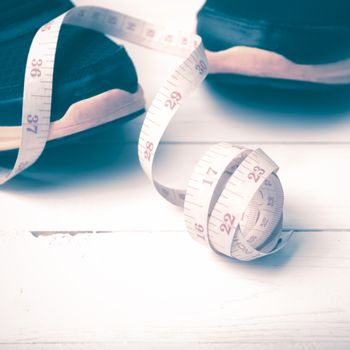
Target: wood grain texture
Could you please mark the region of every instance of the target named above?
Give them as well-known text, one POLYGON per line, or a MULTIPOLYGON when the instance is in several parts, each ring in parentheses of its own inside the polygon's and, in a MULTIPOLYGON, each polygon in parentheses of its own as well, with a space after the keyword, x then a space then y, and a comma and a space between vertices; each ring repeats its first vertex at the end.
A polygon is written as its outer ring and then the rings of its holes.
POLYGON ((18 343, 30 349, 50 349, 52 344, 61 344, 63 349, 90 348, 146 349, 151 348, 207 348, 228 349, 238 345, 248 349, 259 348, 299 348, 310 349, 345 348, 350 345, 350 319, 349 284, 344 281, 350 267, 350 232, 297 232, 288 248, 275 255, 250 263, 240 263, 211 252, 190 239, 185 232, 154 232, 118 232, 99 234, 59 235, 36 238, 27 232, 2 232, 0 247, 0 273, 2 280, 0 348, 9 349, 9 344, 18 343))
MULTIPOLYGON (((144 175, 138 163, 136 143, 122 144, 110 141, 106 143, 97 141, 92 143, 76 143, 49 150, 38 163, 25 173, 3 186, 0 201, 2 209, 2 228, 32 230, 127 230, 184 230, 183 210, 172 206, 160 197, 144 175), (19 211, 21 215, 21 221, 13 220, 19 211)), ((350 145, 325 145, 247 144, 252 148, 262 147, 280 166, 279 174, 285 191, 285 206, 284 215, 286 228, 306 230, 333 229, 350 229, 350 188, 348 184, 348 162, 350 151, 350 145)), ((197 160, 212 145, 207 143, 195 144, 162 144, 156 164, 156 176, 166 184, 185 188, 197 160)), ((104 140, 103 132, 95 136, 104 140)))

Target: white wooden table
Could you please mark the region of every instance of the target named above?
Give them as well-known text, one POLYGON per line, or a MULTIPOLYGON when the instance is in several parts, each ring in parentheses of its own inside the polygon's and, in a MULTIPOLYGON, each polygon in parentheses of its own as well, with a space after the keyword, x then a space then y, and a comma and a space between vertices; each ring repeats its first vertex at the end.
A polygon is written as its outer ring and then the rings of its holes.
MULTIPOLYGON (((136 146, 142 118, 109 129, 89 138, 49 150, 33 168, 2 187, 0 194, 1 223, 0 242, 0 349, 64 349, 259 349, 350 349, 350 284, 347 280, 350 267, 350 188, 348 184, 350 151, 350 92, 309 95, 247 89, 223 90, 206 83, 193 96, 176 117, 164 139, 158 161, 157 174, 168 183, 184 186, 198 157, 213 143, 223 141, 263 148, 280 166, 280 175, 285 191, 285 228, 295 229, 296 233, 287 247, 276 255, 249 263, 241 263, 215 254, 196 244, 186 233, 181 210, 170 205, 156 193, 138 165, 136 146), (79 234, 33 235, 31 231, 83 231, 79 234)), ((161 24, 179 25, 186 30, 194 30, 196 13, 203 1, 119 0, 81 1, 75 3, 103 5, 161 24)), ((134 60, 149 103, 161 83, 176 65, 178 59, 127 44, 128 51, 134 60)))

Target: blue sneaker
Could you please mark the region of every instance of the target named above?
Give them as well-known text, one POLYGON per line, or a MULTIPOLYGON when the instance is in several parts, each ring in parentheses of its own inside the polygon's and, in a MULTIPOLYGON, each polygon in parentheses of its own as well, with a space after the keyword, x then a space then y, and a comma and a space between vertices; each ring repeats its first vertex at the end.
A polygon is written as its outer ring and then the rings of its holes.
MULTIPOLYGON (((144 110, 144 102, 142 90, 139 86, 135 68, 124 47, 117 44, 102 34, 92 31, 64 24, 61 31, 58 44, 53 82, 51 124, 49 140, 56 140, 93 129, 99 126, 118 119, 139 114, 144 110)), ((0 6, 0 20, 2 24, 0 31, 0 151, 15 149, 19 148, 24 74, 27 56, 31 42, 37 30, 47 22, 73 7, 72 3, 67 0, 33 0, 13 3, 9 0, 2 0, 0 6)))
POLYGON ((202 37, 208 52, 211 70, 218 78, 227 79, 238 82, 268 85, 276 85, 280 87, 305 88, 317 89, 348 85, 350 80, 350 2, 346 0, 230 0, 207 0, 198 14, 198 22, 197 31, 202 37))

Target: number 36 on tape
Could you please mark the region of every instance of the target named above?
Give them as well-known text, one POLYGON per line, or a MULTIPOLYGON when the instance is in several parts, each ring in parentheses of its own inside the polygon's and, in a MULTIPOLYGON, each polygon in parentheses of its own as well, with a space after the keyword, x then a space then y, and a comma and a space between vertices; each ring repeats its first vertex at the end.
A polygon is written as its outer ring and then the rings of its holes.
POLYGON ((52 88, 52 80, 55 54, 59 32, 63 23, 91 29, 153 49, 182 57, 182 62, 158 91, 146 115, 139 139, 138 152, 141 166, 160 194, 173 204, 184 207, 185 222, 190 235, 196 240, 205 244, 217 252, 242 260, 250 260, 276 252, 285 246, 291 234, 282 231, 283 190, 276 174, 278 167, 261 149, 253 150, 225 143, 215 145, 208 150, 198 162, 191 177, 186 190, 177 190, 166 186, 157 181, 153 175, 153 166, 154 156, 163 134, 171 120, 188 95, 198 87, 208 73, 208 64, 201 38, 196 35, 166 29, 123 14, 103 8, 85 6, 74 8, 46 24, 38 30, 32 42, 27 61, 24 86, 21 142, 17 158, 13 169, 0 169, 0 184, 4 183, 33 164, 42 153, 49 135, 50 125, 51 95, 43 97, 41 93, 44 89, 52 88), (40 78, 43 65, 50 74, 44 83, 40 78), (49 40, 52 45, 48 46, 40 44, 49 40), (48 114, 43 116, 39 111, 49 110, 48 114))

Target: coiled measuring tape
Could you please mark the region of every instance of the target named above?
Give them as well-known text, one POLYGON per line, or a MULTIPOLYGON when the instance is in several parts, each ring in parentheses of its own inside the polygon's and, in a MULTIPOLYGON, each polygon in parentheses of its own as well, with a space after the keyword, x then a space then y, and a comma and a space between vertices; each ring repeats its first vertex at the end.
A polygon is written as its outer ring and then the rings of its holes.
POLYGON ((221 143, 210 148, 199 161, 190 179, 187 190, 179 190, 168 187, 155 180, 152 173, 154 157, 162 136, 169 123, 186 98, 204 79, 208 73, 208 63, 200 37, 196 35, 172 31, 114 11, 97 7, 84 6, 74 8, 41 27, 35 35, 28 55, 25 76, 23 102, 21 143, 15 164, 12 169, 0 169, 0 184, 4 183, 30 166, 38 159, 44 149, 49 134, 52 92, 52 83, 55 57, 60 27, 65 23, 90 29, 123 39, 150 48, 186 58, 159 90, 147 112, 141 131, 138 147, 138 154, 142 168, 157 190, 164 198, 176 205, 184 207, 186 227, 194 239, 207 245, 217 252, 242 260, 250 260, 273 253, 283 248, 292 233, 282 231, 283 189, 276 174, 278 167, 261 149, 251 150, 234 145, 221 143), (45 80, 38 72, 45 67, 45 80))

